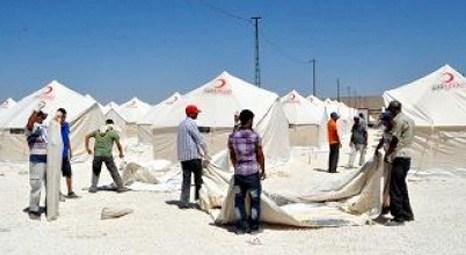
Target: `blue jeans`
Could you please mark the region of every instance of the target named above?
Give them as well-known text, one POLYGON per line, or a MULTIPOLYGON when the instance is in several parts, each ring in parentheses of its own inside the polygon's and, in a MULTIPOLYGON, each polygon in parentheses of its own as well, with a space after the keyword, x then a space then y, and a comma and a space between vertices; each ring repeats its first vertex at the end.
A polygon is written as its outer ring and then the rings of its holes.
POLYGON ((260 204, 261 188, 261 183, 259 173, 254 174, 245 176, 243 175, 234 175, 235 208, 235 213, 237 220, 237 227, 241 228, 247 225, 253 229, 257 229, 259 226, 259 222, 261 210, 260 204), (249 213, 246 212, 246 197, 249 193, 250 203, 251 204, 249 213))

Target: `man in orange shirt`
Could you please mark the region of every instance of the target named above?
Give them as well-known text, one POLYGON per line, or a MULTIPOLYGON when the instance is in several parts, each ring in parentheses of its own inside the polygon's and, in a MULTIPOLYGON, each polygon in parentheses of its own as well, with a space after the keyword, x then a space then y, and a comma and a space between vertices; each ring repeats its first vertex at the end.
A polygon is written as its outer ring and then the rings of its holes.
POLYGON ((329 167, 328 172, 331 173, 337 173, 337 169, 339 157, 339 151, 341 147, 341 143, 340 138, 338 134, 337 127, 337 121, 339 118, 338 114, 336 112, 332 112, 330 116, 331 119, 329 120, 327 125, 328 133, 328 139, 330 147, 329 160, 329 167))

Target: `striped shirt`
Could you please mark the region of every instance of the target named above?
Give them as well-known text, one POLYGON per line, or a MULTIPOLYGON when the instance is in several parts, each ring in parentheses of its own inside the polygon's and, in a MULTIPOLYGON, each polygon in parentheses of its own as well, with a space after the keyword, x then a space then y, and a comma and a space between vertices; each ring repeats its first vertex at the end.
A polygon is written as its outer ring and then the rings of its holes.
POLYGON ((258 162, 256 153, 258 146, 261 146, 261 139, 259 135, 254 131, 250 129, 240 129, 232 133, 229 137, 229 147, 233 149, 236 156, 236 165, 234 166, 235 174, 245 176, 253 174, 259 172, 260 167, 258 162))
POLYGON ((48 141, 47 126, 44 124, 34 123, 32 130, 26 128, 25 135, 27 136, 27 140, 30 151, 30 159, 29 157, 30 162, 41 163, 46 163, 47 159, 47 145, 48 141))
POLYGON ((180 123, 178 128, 177 143, 177 152, 179 161, 186 161, 196 159, 201 159, 202 157, 201 149, 205 155, 207 151, 207 147, 199 130, 194 120, 188 117, 180 123))

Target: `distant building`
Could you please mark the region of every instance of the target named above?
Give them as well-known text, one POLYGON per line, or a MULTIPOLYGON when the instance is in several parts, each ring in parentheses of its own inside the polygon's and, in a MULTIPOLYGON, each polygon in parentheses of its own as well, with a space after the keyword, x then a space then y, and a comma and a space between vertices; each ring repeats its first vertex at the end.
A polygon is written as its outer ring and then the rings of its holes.
POLYGON ((381 112, 382 112, 382 108, 384 107, 384 102, 382 96, 356 96, 352 97, 340 97, 341 102, 345 103, 347 105, 353 108, 359 109, 363 111, 367 111, 369 115, 373 118, 377 119, 381 112))

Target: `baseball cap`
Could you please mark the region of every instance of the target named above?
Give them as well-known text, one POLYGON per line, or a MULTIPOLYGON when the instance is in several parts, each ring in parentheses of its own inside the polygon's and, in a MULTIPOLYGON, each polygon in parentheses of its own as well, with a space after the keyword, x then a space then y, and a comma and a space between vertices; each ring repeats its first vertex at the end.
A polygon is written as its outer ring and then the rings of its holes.
POLYGON ((188 105, 185 110, 187 115, 188 114, 200 113, 202 111, 195 105, 188 105))
POLYGON ((330 115, 331 118, 338 117, 339 117, 338 113, 334 112, 333 111, 330 115))

